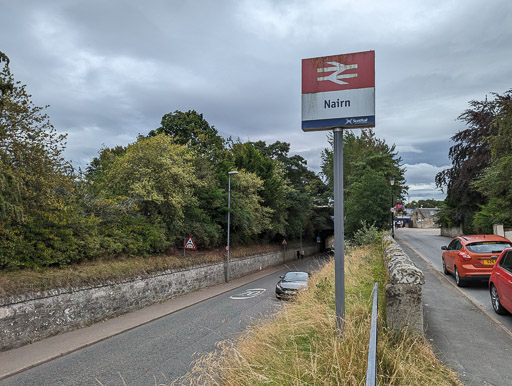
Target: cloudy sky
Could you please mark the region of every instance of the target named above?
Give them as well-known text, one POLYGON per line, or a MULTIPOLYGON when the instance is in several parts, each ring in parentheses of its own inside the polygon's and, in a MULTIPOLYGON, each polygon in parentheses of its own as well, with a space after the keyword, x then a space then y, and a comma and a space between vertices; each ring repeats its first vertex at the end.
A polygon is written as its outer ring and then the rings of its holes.
POLYGON ((470 100, 481 100, 492 92, 502 93, 512 87, 512 2, 508 0, 475 1, 471 0, 389 1, 255 0, 180 1, 174 0, 121 1, 83 0, 0 0, 0 49, 10 57, 12 71, 16 79, 27 85, 36 105, 50 105, 48 112, 57 131, 69 133, 65 157, 83 169, 103 146, 128 145, 138 136, 158 127, 162 116, 176 110, 197 110, 223 135, 245 140, 285 141, 290 143, 292 152, 305 156, 311 169, 319 171, 321 150, 328 146, 326 132, 304 133, 301 129, 301 59, 361 51, 376 50, 376 135, 390 144, 395 144, 406 168, 410 199, 445 198, 434 186, 434 175, 449 165, 450 137, 464 127, 456 119, 467 107, 470 100))

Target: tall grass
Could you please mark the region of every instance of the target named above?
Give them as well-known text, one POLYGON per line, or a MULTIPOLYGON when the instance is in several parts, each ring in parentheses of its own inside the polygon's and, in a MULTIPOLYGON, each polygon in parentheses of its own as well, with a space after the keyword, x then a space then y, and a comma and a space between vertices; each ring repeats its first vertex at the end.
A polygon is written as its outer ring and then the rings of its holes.
POLYGON ((459 385, 454 372, 442 366, 423 337, 406 333, 396 333, 385 328, 383 293, 386 276, 380 255, 382 251, 378 247, 353 249, 345 255, 346 291, 346 318, 343 331, 340 335, 336 328, 334 282, 334 261, 330 262, 312 277, 308 290, 300 294, 295 302, 286 305, 283 311, 276 318, 264 321, 253 327, 236 342, 225 341, 220 344, 217 351, 204 356, 197 361, 191 373, 175 382, 179 384, 258 385, 359 385, 365 383, 371 311, 371 294, 374 281, 379 281, 378 384, 395 385, 459 385))
MULTIPOLYGON (((60 288, 77 287, 93 285, 99 285, 109 282, 117 282, 142 277, 167 270, 183 269, 204 264, 222 263, 225 259, 225 250, 219 248, 218 250, 188 251, 185 258, 182 251, 171 250, 166 254, 147 257, 133 256, 117 256, 113 258, 107 258, 88 261, 62 268, 45 268, 27 269, 15 271, 0 271, 0 298, 9 296, 22 295, 27 293, 60 288)), ((231 258, 235 259, 260 253, 282 251, 282 245, 267 245, 238 246, 231 249, 231 258)))

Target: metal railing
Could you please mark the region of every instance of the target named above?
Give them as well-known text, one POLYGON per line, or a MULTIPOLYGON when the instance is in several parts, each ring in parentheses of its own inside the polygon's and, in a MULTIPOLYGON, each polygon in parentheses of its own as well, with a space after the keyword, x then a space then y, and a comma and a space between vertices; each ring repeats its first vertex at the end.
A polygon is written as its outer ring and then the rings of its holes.
POLYGON ((375 386, 377 383, 377 325, 378 303, 378 284, 379 283, 375 282, 373 290, 373 302, 372 307, 371 326, 369 344, 368 356, 367 365, 366 386, 375 386))

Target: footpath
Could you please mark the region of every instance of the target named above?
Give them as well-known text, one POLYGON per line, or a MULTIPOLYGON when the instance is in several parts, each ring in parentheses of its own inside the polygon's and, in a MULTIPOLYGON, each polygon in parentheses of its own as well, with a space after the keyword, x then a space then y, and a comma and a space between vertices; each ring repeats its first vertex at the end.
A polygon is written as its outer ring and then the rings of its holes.
POLYGON ((207 288, 160 303, 111 319, 83 328, 51 337, 16 349, 0 352, 0 380, 47 362, 60 356, 68 354, 88 346, 155 320, 213 297, 245 285, 261 278, 282 270, 283 266, 279 265, 243 277, 226 283, 207 288))
POLYGON ((425 278, 425 284, 422 289, 423 296, 425 335, 434 348, 437 357, 445 364, 449 366, 458 373, 459 379, 466 385, 492 385, 501 386, 512 385, 512 335, 499 326, 483 311, 467 297, 455 288, 448 278, 434 268, 409 246, 400 236, 396 234, 396 240, 404 251, 424 274, 425 278))

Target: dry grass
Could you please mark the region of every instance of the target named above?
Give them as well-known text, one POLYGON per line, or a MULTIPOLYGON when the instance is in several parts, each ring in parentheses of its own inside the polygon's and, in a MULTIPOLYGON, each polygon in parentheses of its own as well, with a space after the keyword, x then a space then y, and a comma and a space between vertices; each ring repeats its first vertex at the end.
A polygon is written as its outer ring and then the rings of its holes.
MULTIPOLYGON (((189 267, 205 264, 217 263, 225 261, 226 251, 221 249, 206 251, 187 251, 184 258, 182 250, 174 250, 164 255, 156 255, 148 258, 123 256, 114 258, 97 260, 74 265, 66 268, 50 268, 33 270, 29 269, 10 272, 0 272, 0 297, 4 297, 58 288, 74 288, 111 282, 118 282, 138 277, 142 277, 167 270, 183 269, 189 267)), ((230 258, 235 259, 251 255, 283 250, 281 245, 255 245, 257 246, 234 247, 230 249, 230 258)))
POLYGON ((216 352, 205 355, 197 361, 192 373, 174 382, 180 384, 257 385, 360 385, 365 383, 371 309, 371 294, 374 281, 379 281, 379 305, 378 384, 395 385, 460 385, 455 373, 440 364, 428 343, 421 337, 405 333, 397 334, 384 328, 382 292, 385 277, 379 250, 357 249, 346 255, 346 317, 344 330, 341 336, 337 333, 334 306, 334 263, 330 262, 312 278, 310 288, 299 297, 297 301, 286 306, 281 314, 274 319, 263 321, 251 329, 236 342, 226 341, 220 344, 216 352))

